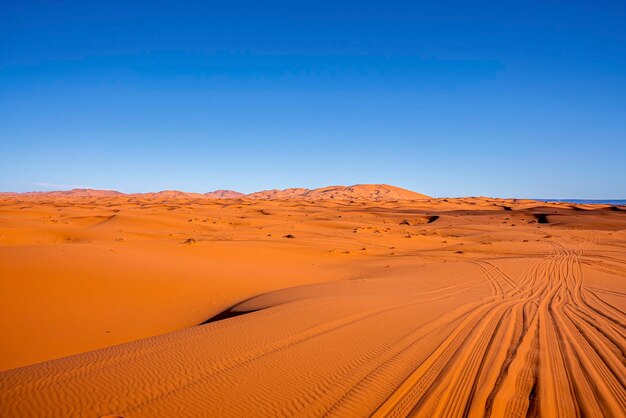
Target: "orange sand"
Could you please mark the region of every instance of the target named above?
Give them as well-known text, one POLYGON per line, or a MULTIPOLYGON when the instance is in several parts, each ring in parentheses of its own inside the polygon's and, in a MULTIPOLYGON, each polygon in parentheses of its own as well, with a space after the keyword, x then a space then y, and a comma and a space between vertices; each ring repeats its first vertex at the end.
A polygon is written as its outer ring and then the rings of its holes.
POLYGON ((358 186, 350 188, 295 189, 238 197, 227 190, 205 195, 168 192, 134 195, 92 191, 0 196, 0 371, 0 416, 93 417, 112 415, 128 417, 195 416, 509 416, 622 416, 626 408, 625 328, 626 320, 626 208, 481 198, 433 199, 389 186, 358 186))

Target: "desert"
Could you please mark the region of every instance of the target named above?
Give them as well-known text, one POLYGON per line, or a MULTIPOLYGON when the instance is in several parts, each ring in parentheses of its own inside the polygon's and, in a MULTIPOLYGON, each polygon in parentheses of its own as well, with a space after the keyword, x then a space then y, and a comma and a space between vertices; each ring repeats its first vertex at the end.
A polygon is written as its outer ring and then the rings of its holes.
POLYGON ((572 418, 626 418, 626 1, 283 1, 19 1, 0 1, 0 418, 271 418, 275 417, 572 418))
POLYGON ((479 197, 435 198, 387 185, 374 184, 306 189, 271 190, 245 195, 227 190, 205 193, 167 192, 132 194, 87 189, 42 193, 0 194, 0 341, 0 415, 9 417, 308 416, 493 416, 622 416, 626 408, 626 371, 624 353, 626 342, 626 206, 479 197))

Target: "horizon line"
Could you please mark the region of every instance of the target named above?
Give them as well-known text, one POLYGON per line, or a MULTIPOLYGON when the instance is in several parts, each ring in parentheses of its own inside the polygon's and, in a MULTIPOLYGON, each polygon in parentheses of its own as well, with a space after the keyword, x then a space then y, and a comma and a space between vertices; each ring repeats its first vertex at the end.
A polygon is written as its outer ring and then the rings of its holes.
MULTIPOLYGON (((79 191, 87 191, 112 192, 124 195, 136 195, 155 194, 165 192, 176 192, 186 194, 199 194, 204 195, 221 191, 241 193, 243 197, 253 194, 273 190, 277 190, 282 191, 292 189, 301 189, 312 190, 321 189, 329 187, 351 187, 359 185, 372 185, 383 186, 385 185, 395 187, 416 193, 420 193, 413 190, 382 183, 357 183, 355 184, 346 186, 342 185, 336 185, 324 186, 316 188, 294 187, 282 188, 272 188, 259 190, 249 193, 241 192, 235 189, 225 189, 223 188, 211 190, 205 192, 187 191, 176 189, 163 189, 155 191, 126 192, 111 188, 77 187, 70 187, 47 190, 31 190, 19 192, 13 191, 0 191, 0 194, 12 194, 23 195, 32 193, 36 193, 40 194, 79 191)), ((509 196, 505 197, 501 196, 479 195, 461 195, 457 196, 428 196, 427 198, 438 199, 481 198, 506 199, 519 199, 540 201, 553 202, 569 202, 577 200, 582 201, 595 201, 599 202, 608 201, 626 201, 626 197, 583 198, 579 197, 559 198, 548 198, 544 197, 540 198, 532 197, 509 196)))

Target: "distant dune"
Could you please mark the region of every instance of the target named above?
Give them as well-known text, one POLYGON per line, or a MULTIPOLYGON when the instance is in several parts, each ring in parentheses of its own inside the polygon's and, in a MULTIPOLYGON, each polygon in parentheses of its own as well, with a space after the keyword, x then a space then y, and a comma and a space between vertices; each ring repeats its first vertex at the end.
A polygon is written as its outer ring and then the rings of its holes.
POLYGON ((166 198, 170 199, 175 198, 181 198, 185 199, 190 198, 203 198, 204 196, 203 194, 197 193, 184 192, 176 190, 166 190, 152 193, 136 193, 132 194, 132 196, 144 198, 166 198))
POLYGON ((206 194, 203 195, 210 198, 221 199, 225 199, 240 198, 244 196, 246 194, 231 190, 214 190, 216 191, 204 193, 206 194))
POLYGON ((360 184, 351 186, 331 186, 315 189, 293 188, 281 190, 276 189, 263 191, 250 194, 244 197, 254 199, 293 199, 324 200, 328 199, 341 200, 380 201, 429 199, 431 197, 418 193, 397 187, 384 184, 360 184))
POLYGON ((305 198, 313 200, 324 199, 349 200, 382 201, 397 200, 412 200, 429 199, 430 197, 425 195, 401 188, 384 184, 360 184, 351 186, 332 186, 310 190, 303 195, 305 198))
POLYGON ((90 189, 84 188, 78 189, 59 191, 38 191, 22 193, 2 193, 2 195, 37 197, 92 197, 115 196, 123 195, 123 193, 113 190, 90 189))
POLYGON ((274 189, 261 191, 249 194, 244 197, 254 199, 262 199, 266 200, 271 199, 281 199, 302 198, 304 194, 310 190, 305 188, 289 188, 284 190, 274 189))
MULTIPOLYGON (((270 200, 292 199, 321 200, 329 199, 340 200, 382 201, 427 199, 431 197, 418 193, 397 187, 384 184, 360 184, 351 186, 331 186, 314 189, 299 188, 277 189, 267 190, 246 194, 231 190, 218 190, 202 194, 185 192, 176 190, 169 190, 147 193, 134 193, 129 196, 153 199, 165 198, 198 199, 202 198, 221 199, 236 199, 240 198, 270 200)), ((110 190, 77 189, 66 191, 37 192, 19 193, 5 193, 1 195, 39 196, 44 197, 94 197, 124 195, 124 193, 110 190)))

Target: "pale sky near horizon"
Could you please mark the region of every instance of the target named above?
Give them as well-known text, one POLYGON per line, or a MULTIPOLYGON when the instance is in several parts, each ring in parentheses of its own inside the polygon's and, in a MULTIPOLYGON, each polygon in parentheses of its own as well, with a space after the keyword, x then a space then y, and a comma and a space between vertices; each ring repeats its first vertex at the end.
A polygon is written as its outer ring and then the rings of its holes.
POLYGON ((626 198, 626 3, 615 1, 476 1, 408 2, 402 1, 239 1, 219 2, 159 1, 57 2, 28 0, 0 6, 0 191, 48 190, 86 187, 135 192, 175 189, 194 192, 228 189, 250 192, 265 189, 363 183, 387 183, 435 196, 486 196, 543 198, 626 198))

